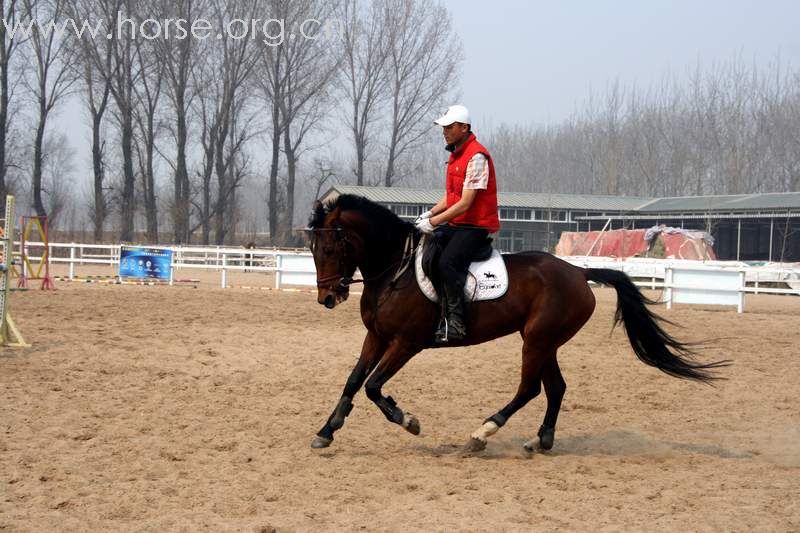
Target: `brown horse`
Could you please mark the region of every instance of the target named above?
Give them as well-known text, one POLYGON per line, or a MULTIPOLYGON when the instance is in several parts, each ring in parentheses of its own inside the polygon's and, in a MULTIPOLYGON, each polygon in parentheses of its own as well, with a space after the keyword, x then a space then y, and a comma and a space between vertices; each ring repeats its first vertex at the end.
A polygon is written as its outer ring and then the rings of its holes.
MULTIPOLYGON (((324 205, 317 202, 309 224, 310 239, 317 272, 318 302, 331 309, 348 297, 350 284, 363 281, 364 287, 360 305, 362 319, 367 331, 360 357, 345 385, 340 401, 312 443, 313 448, 328 447, 351 411, 355 394, 364 384, 367 397, 375 403, 387 419, 415 435, 421 433, 417 418, 400 409, 394 399, 383 395, 382 388, 411 358, 424 349, 434 348, 434 332, 440 316, 440 308, 425 297, 415 281, 411 256, 421 236, 411 224, 403 221, 386 208, 358 196, 342 195, 324 205), (364 279, 352 280, 357 268, 364 279)), ((457 345, 474 345, 516 332, 523 338, 521 380, 516 394, 508 404, 489 418, 472 435, 467 447, 471 451, 483 450, 489 437, 505 424, 510 417, 540 393, 543 383, 547 400, 546 414, 538 433, 538 447, 547 450, 553 447, 556 422, 566 387, 556 357, 558 348, 572 338, 589 319, 595 309, 595 300, 587 280, 612 286, 618 293, 617 323, 623 323, 633 350, 640 360, 672 376, 707 382, 716 379, 709 370, 726 365, 726 361, 703 364, 692 361, 693 351, 661 329, 658 318, 644 304, 649 303, 625 273, 612 270, 578 268, 547 253, 526 252, 504 256, 510 283, 507 293, 497 300, 468 304, 466 311, 467 337, 457 345)), ((524 445, 530 451, 537 442, 531 441, 524 445)))

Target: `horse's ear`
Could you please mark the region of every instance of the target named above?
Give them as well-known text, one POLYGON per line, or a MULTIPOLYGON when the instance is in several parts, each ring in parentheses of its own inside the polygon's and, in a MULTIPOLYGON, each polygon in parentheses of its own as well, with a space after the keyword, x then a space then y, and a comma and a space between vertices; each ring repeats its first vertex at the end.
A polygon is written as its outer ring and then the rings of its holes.
POLYGON ((324 222, 325 215, 325 211, 323 203, 318 200, 314 202, 309 222, 309 227, 314 227, 322 225, 324 222))

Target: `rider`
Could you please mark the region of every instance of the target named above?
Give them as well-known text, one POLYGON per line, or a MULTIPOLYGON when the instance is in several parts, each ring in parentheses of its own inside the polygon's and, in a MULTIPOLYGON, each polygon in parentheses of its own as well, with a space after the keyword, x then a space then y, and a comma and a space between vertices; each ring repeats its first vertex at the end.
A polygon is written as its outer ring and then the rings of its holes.
POLYGON ((430 210, 420 215, 415 224, 418 229, 427 234, 435 234, 442 248, 438 267, 444 290, 442 305, 447 320, 441 322, 435 334, 436 342, 442 344, 463 339, 466 335, 464 319, 464 288, 469 266, 478 251, 486 245, 488 234, 497 232, 500 227, 497 202, 497 190, 494 166, 488 150, 479 143, 471 130, 471 122, 468 109, 460 104, 449 107, 446 113, 434 122, 442 127, 447 151, 451 152, 446 171, 446 190, 442 199, 430 210))

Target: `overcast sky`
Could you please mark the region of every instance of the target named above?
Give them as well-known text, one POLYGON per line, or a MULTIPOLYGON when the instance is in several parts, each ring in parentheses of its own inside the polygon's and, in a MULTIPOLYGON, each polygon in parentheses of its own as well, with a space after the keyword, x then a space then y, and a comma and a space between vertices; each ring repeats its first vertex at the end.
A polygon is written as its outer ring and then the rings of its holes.
POLYGON ((445 0, 464 45, 465 56, 462 84, 463 103, 471 109, 477 129, 487 122, 557 123, 566 118, 591 92, 600 93, 617 77, 624 83, 644 87, 657 82, 669 71, 682 76, 690 66, 729 61, 738 54, 746 61, 766 66, 779 52, 784 63, 800 66, 800 1, 694 0, 545 1, 501 0, 492 3, 475 0, 445 0))
MULTIPOLYGON (((682 76, 699 62, 703 66, 729 61, 737 55, 764 66, 780 54, 783 63, 800 67, 800 1, 689 0, 549 1, 502 0, 492 3, 482 0, 444 0, 452 15, 455 28, 464 44, 462 102, 471 109, 476 131, 489 124, 512 123, 557 123, 563 120, 593 92, 602 93, 608 84, 618 78, 622 83, 646 87, 661 80, 668 71, 682 76)), ((90 134, 86 113, 76 97, 58 112, 53 127, 70 132, 70 140, 76 150, 76 176, 89 176, 90 134)))

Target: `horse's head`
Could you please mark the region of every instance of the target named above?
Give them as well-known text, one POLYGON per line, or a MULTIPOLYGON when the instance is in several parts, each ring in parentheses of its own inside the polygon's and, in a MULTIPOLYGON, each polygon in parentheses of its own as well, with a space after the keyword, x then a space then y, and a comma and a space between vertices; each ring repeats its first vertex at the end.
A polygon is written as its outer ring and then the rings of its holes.
POLYGON ((358 225, 350 212, 343 212, 341 208, 326 209, 320 202, 316 202, 308 230, 311 251, 313 255, 317 273, 318 302, 331 310, 349 297, 349 287, 359 263, 363 249, 363 240, 356 229, 358 225))

